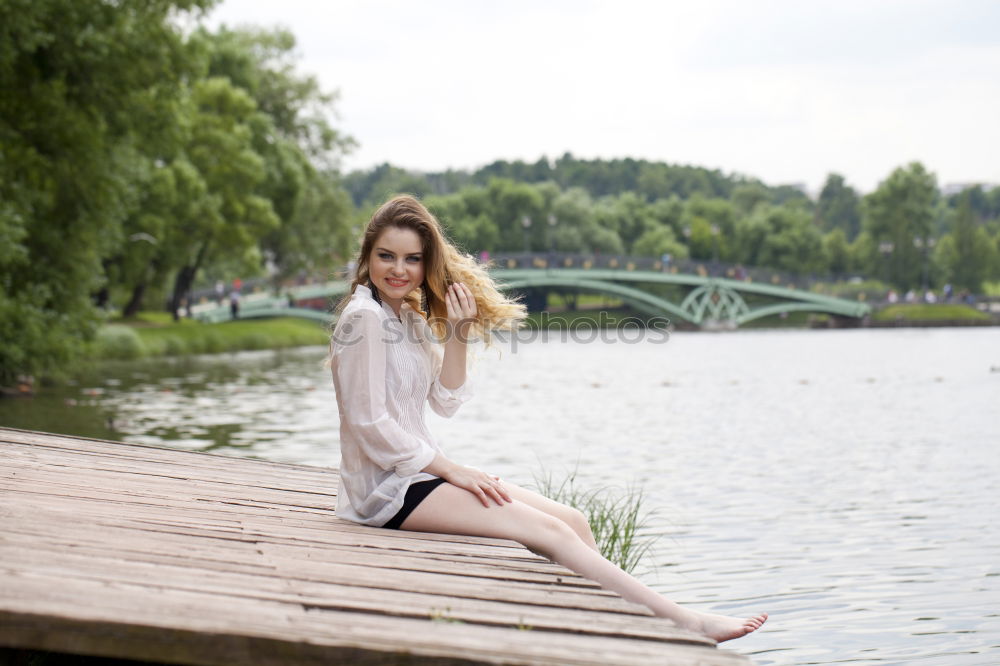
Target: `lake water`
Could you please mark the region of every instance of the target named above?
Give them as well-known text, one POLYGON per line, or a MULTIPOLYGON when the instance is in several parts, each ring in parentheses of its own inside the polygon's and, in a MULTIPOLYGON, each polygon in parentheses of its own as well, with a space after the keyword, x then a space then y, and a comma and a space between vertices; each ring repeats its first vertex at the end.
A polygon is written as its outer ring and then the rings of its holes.
MULTIPOLYGON (((477 395, 450 420, 427 414, 449 456, 529 486, 540 468, 559 478, 578 466, 578 485, 642 485, 650 511, 649 531, 660 537, 639 574, 656 589, 700 609, 739 615, 766 609, 772 617, 761 632, 725 645, 761 664, 1000 664, 1000 330, 987 328, 680 333, 637 341, 564 336, 510 342, 480 356, 472 373, 477 395)), ((337 409, 322 348, 121 364, 69 387, 29 400, 0 400, 0 424, 327 466, 338 464, 337 409)))

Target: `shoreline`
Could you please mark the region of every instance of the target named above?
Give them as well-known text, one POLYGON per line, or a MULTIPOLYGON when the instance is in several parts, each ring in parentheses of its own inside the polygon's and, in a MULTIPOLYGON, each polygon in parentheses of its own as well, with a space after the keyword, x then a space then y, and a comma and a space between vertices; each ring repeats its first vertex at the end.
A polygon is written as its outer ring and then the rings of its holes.
MULTIPOLYGON (((308 320, 292 318, 250 319, 212 324, 183 320, 179 323, 164 322, 160 314, 153 314, 128 322, 114 322, 103 327, 95 344, 95 360, 128 360, 134 358, 204 354, 328 344, 329 335, 324 325, 308 320)), ((1000 320, 968 306, 908 304, 898 305, 878 307, 867 320, 854 320, 807 312, 793 313, 784 318, 774 315, 750 322, 737 328, 700 328, 681 322, 647 316, 624 307, 594 307, 571 310, 553 309, 530 313, 523 327, 540 330, 578 327, 601 328, 638 327, 686 331, 749 330, 783 329, 914 328, 999 326, 1000 320), (910 317, 909 314, 924 314, 935 309, 963 316, 943 318, 910 317), (892 320, 879 313, 894 313, 892 320)))
MULTIPOLYGON (((210 324, 183 319, 175 324, 165 313, 144 313, 129 321, 112 321, 102 326, 91 344, 89 358, 94 362, 130 360, 145 358, 233 352, 329 344, 329 333, 325 326, 314 321, 289 317, 249 319, 210 324)), ((776 314, 738 326, 697 327, 686 322, 648 316, 622 306, 601 306, 573 309, 554 309, 530 313, 522 328, 540 330, 578 328, 611 329, 624 327, 687 332, 704 331, 818 329, 975 327, 1000 325, 1000 317, 989 315, 969 306, 949 304, 930 305, 912 304, 877 307, 871 316, 862 321, 806 312, 792 313, 785 317, 776 314), (929 319, 926 314, 936 310, 953 316, 929 319)))

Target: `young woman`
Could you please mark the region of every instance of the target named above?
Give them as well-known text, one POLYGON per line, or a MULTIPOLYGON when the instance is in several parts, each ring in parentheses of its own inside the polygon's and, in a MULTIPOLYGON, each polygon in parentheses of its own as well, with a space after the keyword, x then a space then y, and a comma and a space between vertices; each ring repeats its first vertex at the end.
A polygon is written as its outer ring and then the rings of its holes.
POLYGON ((687 629, 724 641, 745 635, 764 624, 766 613, 744 619, 703 613, 680 607, 601 557, 584 514, 477 469, 457 464, 446 457, 423 421, 425 401, 437 413, 448 418, 473 394, 466 380, 467 341, 474 335, 489 339, 490 329, 514 329, 526 314, 522 305, 503 297, 483 268, 456 250, 444 236, 438 222, 420 202, 409 196, 398 196, 377 209, 365 231, 350 294, 337 306, 340 313, 331 341, 331 364, 341 423, 341 460, 337 515, 358 523, 387 528, 511 539, 687 629))

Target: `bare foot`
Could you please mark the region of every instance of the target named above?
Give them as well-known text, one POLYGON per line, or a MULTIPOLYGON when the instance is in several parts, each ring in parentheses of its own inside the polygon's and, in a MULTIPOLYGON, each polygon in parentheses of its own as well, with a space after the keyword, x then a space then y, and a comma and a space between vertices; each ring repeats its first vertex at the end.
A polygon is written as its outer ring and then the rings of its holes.
POLYGON ((702 634, 714 639, 719 643, 744 636, 758 629, 768 618, 767 612, 744 619, 733 617, 690 611, 690 616, 680 625, 685 628, 702 634))

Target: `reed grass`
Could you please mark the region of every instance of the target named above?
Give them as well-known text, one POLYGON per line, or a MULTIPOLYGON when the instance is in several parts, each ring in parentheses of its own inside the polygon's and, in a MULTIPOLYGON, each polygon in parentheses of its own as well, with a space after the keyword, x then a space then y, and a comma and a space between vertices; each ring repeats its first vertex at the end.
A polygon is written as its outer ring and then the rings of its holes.
POLYGON ((539 493, 553 500, 578 509, 586 515, 599 549, 603 556, 630 574, 659 538, 658 535, 643 534, 643 529, 653 512, 642 510, 644 495, 642 487, 630 486, 623 489, 605 486, 584 490, 577 486, 578 467, 574 469, 558 482, 549 470, 534 474, 534 486, 539 493))

